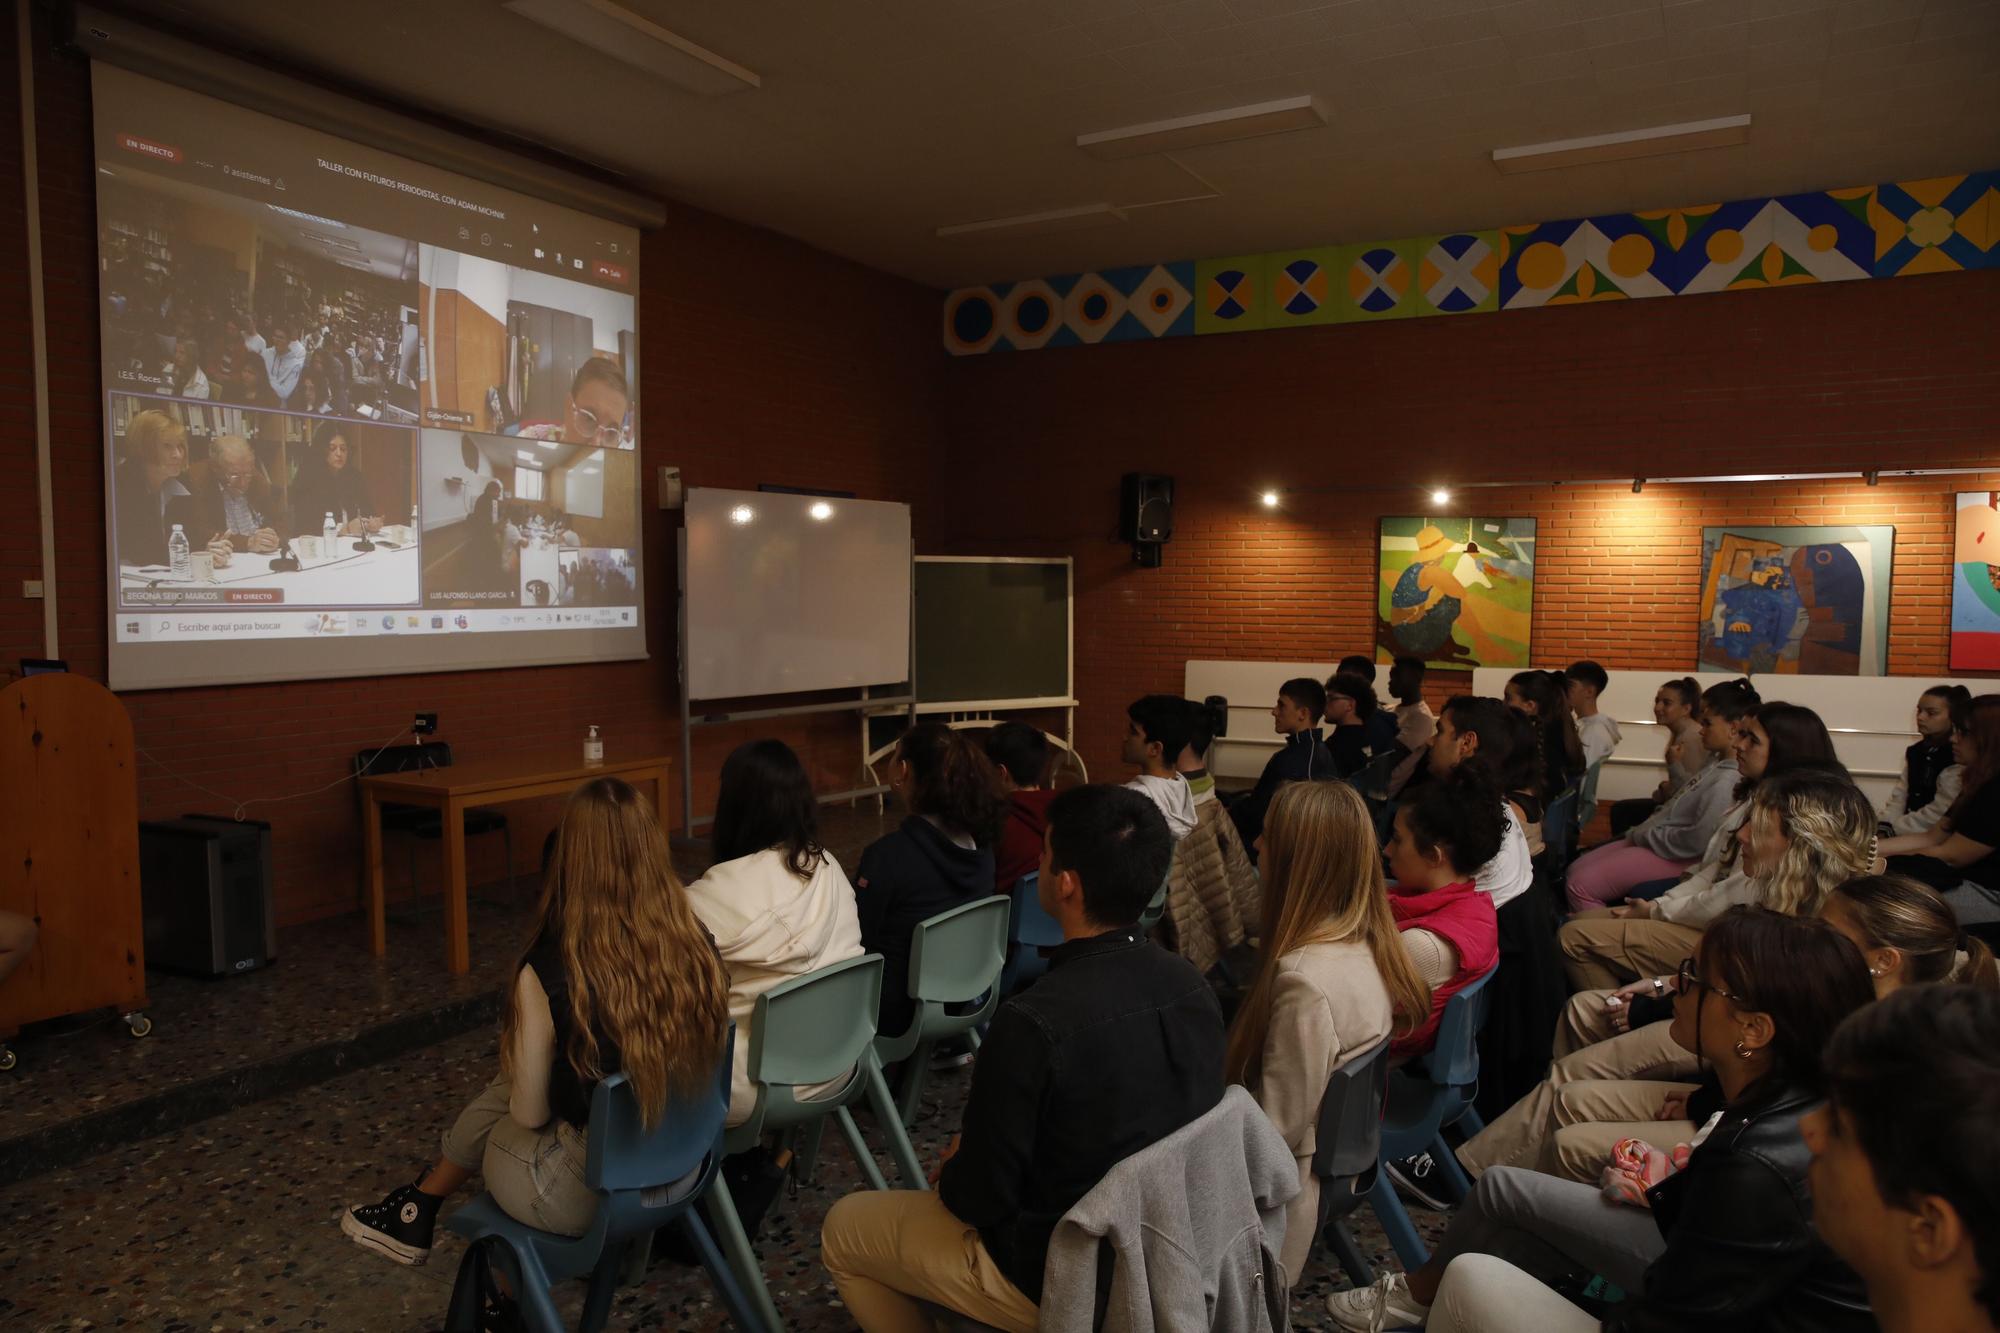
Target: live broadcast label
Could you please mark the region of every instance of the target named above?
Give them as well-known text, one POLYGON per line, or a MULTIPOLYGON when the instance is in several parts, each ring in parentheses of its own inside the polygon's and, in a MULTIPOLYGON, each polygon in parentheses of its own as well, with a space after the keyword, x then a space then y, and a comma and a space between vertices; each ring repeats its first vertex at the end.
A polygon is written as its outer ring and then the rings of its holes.
POLYGON ((205 605, 274 605, 283 603, 285 598, 283 589, 193 588, 148 588, 123 591, 121 600, 128 605, 190 606, 205 605))

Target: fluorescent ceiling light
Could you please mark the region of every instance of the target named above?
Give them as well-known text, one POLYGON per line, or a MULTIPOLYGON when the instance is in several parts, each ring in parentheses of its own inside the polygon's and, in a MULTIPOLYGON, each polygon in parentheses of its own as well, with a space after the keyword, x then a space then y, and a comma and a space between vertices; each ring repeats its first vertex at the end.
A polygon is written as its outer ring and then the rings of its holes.
POLYGON ((1076 229, 1126 220, 1125 210, 1109 203, 1094 204, 937 227, 935 234, 941 238, 1007 232, 1018 235, 1036 234, 1076 229))
POLYGON ((1513 174, 1747 143, 1752 117, 1747 114, 1494 150, 1491 158, 1502 173, 1513 174))
POLYGON ((1100 159, 1119 159, 1234 141, 1276 133, 1322 127, 1327 118, 1311 96, 1298 96, 1080 135, 1075 139, 1076 147, 1100 159))
POLYGON ((503 0, 506 9, 685 90, 705 96, 719 96, 761 86, 761 76, 610 0, 503 0))

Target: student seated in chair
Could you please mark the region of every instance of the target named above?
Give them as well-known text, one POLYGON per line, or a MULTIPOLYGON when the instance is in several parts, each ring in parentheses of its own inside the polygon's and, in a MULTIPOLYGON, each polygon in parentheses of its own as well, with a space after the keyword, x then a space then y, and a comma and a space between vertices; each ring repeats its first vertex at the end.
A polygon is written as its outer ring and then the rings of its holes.
POLYGON ((1231 806, 1229 811, 1246 846, 1253 847, 1261 833, 1264 815, 1278 787, 1289 781, 1330 780, 1337 776, 1332 756, 1320 736, 1319 725, 1326 703, 1324 687, 1315 679, 1300 677, 1284 682, 1272 711, 1275 731, 1285 738, 1284 745, 1268 760, 1252 793, 1231 806))
POLYGON ((588 783, 568 798, 533 937, 515 973, 501 1027, 499 1074, 444 1133, 442 1157, 415 1183, 398 1187, 379 1202, 347 1209, 340 1226, 351 1239, 402 1264, 421 1265, 429 1257, 440 1204, 477 1174, 510 1217, 541 1230, 569 1236, 583 1235, 594 1217, 598 1197, 584 1182, 591 1095, 603 1077, 622 1070, 648 1124, 657 1122, 671 1099, 710 1087, 730 1016, 724 967, 673 868, 655 804, 622 781, 607 777, 588 783))
POLYGON ((1422 658, 1398 657, 1390 671, 1388 685, 1391 695, 1397 700, 1393 715, 1396 726, 1395 745, 1405 752, 1405 758, 1392 770, 1385 795, 1393 799, 1401 792, 1422 765, 1425 754, 1437 728, 1437 717, 1424 700, 1423 689, 1427 668, 1422 658))
MULTIPOLYGON (((730 1015, 736 1026, 729 1125, 748 1120, 756 1101, 748 1059, 756 997, 784 982, 863 954, 854 892, 842 868, 818 840, 815 797, 809 776, 794 751, 781 740, 767 739, 740 745, 723 764, 711 842, 715 864, 686 890, 694 911, 715 940, 728 973, 730 1015)), ((835 1091, 848 1080, 844 1077, 827 1088, 799 1089, 801 1098, 835 1091)))
POLYGON ((864 950, 884 955, 884 967, 879 1012, 879 1032, 893 1036, 907 1030, 916 1010, 907 988, 910 958, 916 926, 930 917, 995 893, 995 849, 1003 817, 999 785, 986 754, 964 733, 932 721, 913 726, 898 743, 890 763, 889 785, 910 813, 897 828, 864 849, 854 880, 864 950))
POLYGON ((1178 763, 1188 743, 1190 718, 1187 701, 1177 696, 1157 694, 1144 696, 1127 707, 1128 724, 1121 754, 1122 761, 1139 767, 1139 774, 1125 785, 1152 800, 1166 820, 1172 837, 1178 842, 1194 828, 1196 820, 1191 787, 1178 770, 1178 763))
POLYGON ((1395 718, 1383 706, 1374 691, 1377 669, 1374 659, 1369 655, 1355 654, 1341 659, 1336 668, 1336 675, 1350 674, 1361 678, 1368 686, 1367 696, 1370 704, 1364 724, 1364 738, 1370 758, 1378 758, 1390 751, 1399 740, 1395 718))
POLYGON ((1010 894, 1019 878, 1038 869, 1046 826, 1046 810, 1056 793, 1050 784, 1051 753, 1047 736, 1040 729, 1020 722, 1002 722, 989 731, 984 748, 1008 807, 996 852, 996 892, 1010 894))
POLYGON ((1262 919, 1262 888, 1235 826, 1215 795, 1213 778, 1206 771, 1206 758, 1213 740, 1214 717, 1207 705, 1184 700, 1190 738, 1177 766, 1193 792, 1196 826, 1176 844, 1161 939, 1205 974, 1223 961, 1225 982, 1234 988, 1246 982, 1249 961, 1244 952, 1258 937, 1262 919))
MULTIPOLYGON (((1372 758, 1371 734, 1378 743, 1381 739, 1375 725, 1383 716, 1377 706, 1372 684, 1358 674, 1343 672, 1330 677, 1325 683, 1325 717, 1328 727, 1326 743, 1333 760, 1337 776, 1348 779, 1365 768, 1372 758)), ((1391 737, 1384 746, 1394 745, 1391 737)))
POLYGON ((1187 962, 1148 942, 1135 924, 1167 871, 1173 842, 1158 808, 1135 791, 1093 784, 1066 790, 1053 801, 1039 883, 1042 905, 1062 926, 1064 938, 1045 977, 998 1008, 974 1070, 961 1136, 947 1153, 936 1191, 864 1191, 839 1200, 828 1214, 821 1234, 822 1258, 851 1316, 865 1333, 929 1330, 928 1302, 1006 1331, 1036 1329, 1044 1261, 1056 1224, 1115 1164, 1207 1113, 1221 1100, 1224 1035, 1221 1015, 1209 986, 1187 962))

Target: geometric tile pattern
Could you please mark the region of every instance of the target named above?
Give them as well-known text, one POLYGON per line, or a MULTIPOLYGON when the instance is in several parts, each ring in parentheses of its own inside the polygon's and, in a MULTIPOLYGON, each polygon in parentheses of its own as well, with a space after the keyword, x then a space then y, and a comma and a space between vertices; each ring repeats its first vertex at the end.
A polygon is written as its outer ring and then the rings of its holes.
POLYGON ((953 355, 1396 319, 1469 314, 1608 300, 1644 299, 2000 267, 2000 169, 1958 175, 1421 237, 1124 268, 960 289, 944 298, 943 343, 953 355))

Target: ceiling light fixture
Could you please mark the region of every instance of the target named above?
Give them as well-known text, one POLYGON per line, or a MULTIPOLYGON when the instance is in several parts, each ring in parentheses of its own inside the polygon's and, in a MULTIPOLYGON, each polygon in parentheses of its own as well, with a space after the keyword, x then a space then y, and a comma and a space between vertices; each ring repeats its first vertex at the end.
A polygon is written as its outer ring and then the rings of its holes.
POLYGON ((503 0, 506 9, 606 55, 640 69, 682 89, 704 96, 714 97, 761 87, 760 75, 721 56, 611 0, 503 0))
POLYGON ((935 235, 940 238, 980 235, 1007 232, 1018 236, 1070 230, 1125 221, 1126 215, 1124 208, 1108 203, 1093 204, 936 227, 935 235))
POLYGON ((1449 502, 1451 497, 1449 490, 1442 488, 1436 488, 1431 491, 1430 498, 1434 505, 1443 505, 1449 502))
POLYGON ((1267 508, 1277 508, 1280 502, 1280 493, 1274 490, 1267 490, 1261 494, 1261 502, 1267 508))
POLYGON ((1746 114, 1493 150, 1492 160, 1501 173, 1514 174, 1742 144, 1748 141, 1752 117, 1746 114))
POLYGON ((1175 151, 1302 129, 1320 128, 1326 124, 1326 115, 1311 96, 1303 95, 1079 135, 1074 139, 1077 147, 1095 157, 1110 160, 1175 151))

